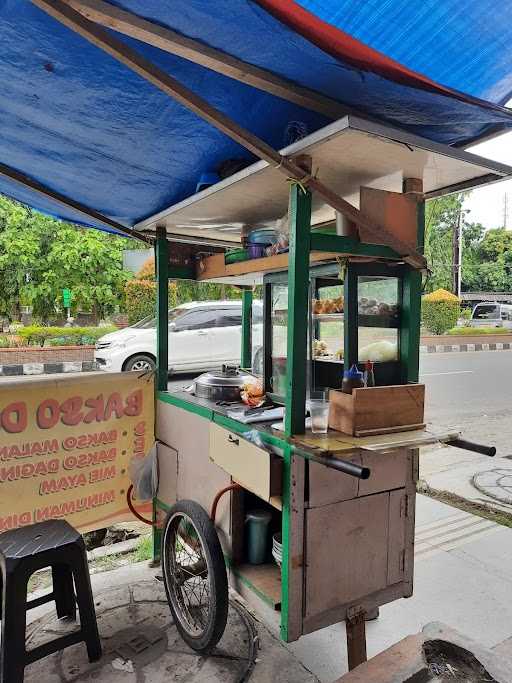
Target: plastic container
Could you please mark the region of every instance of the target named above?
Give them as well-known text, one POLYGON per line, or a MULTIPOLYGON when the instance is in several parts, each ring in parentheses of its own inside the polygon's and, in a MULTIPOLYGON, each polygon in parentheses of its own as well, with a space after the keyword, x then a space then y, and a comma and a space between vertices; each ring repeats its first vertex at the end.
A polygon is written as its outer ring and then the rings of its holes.
POLYGON ((268 246, 277 242, 279 238, 279 235, 275 229, 271 228, 261 228, 250 231, 247 237, 249 243, 256 244, 262 244, 268 246))
POLYGON ((270 245, 262 244, 255 244, 248 242, 248 254, 250 259, 260 258, 266 256, 266 247, 270 245))
POLYGON ((256 509, 248 512, 245 519, 246 525, 247 550, 248 560, 250 564, 256 565, 265 563, 267 557, 268 541, 268 529, 272 516, 269 511, 261 509, 256 509))
POLYGON ((225 263, 228 264, 239 262, 243 262, 249 258, 248 249, 239 248, 237 249, 233 249, 227 252, 225 256, 225 263))
POLYGON ((356 364, 353 364, 350 370, 345 370, 343 377, 341 390, 343 393, 352 394, 353 388, 360 388, 364 387, 363 373, 359 371, 356 364))

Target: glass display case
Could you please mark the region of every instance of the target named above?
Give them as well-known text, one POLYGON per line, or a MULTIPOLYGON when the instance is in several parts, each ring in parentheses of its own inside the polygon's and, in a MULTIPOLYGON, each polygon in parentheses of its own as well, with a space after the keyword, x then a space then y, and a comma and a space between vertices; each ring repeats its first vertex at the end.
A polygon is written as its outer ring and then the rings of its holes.
MULTIPOLYGON (((311 268, 309 289, 308 382, 308 393, 313 396, 329 388, 340 388, 345 364, 357 363, 361 370, 367 361, 373 361, 376 384, 381 385, 399 384, 403 381, 400 358, 400 339, 403 266, 374 263, 350 263, 343 274, 345 279, 340 279, 340 268, 335 264, 311 268)), ((285 396, 286 370, 287 364, 286 351, 288 311, 288 287, 285 273, 266 275, 264 287, 265 317, 264 351, 266 388, 277 400, 285 396)))

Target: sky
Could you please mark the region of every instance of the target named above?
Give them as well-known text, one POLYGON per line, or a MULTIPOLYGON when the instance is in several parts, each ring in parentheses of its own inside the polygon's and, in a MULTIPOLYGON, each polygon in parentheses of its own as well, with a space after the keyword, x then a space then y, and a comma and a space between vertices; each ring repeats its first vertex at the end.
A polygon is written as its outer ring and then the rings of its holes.
MULTIPOLYGON (((494 228, 504 226, 512 230, 512 179, 473 190, 463 206, 471 211, 466 219, 471 222, 479 222, 487 228, 494 228), (504 219, 505 215, 505 195, 507 199, 507 220, 505 225, 504 219)), ((504 163, 512 166, 512 131, 494 139, 469 148, 468 151, 498 162, 504 163)), ((509 100, 508 107, 512 104, 509 100)))

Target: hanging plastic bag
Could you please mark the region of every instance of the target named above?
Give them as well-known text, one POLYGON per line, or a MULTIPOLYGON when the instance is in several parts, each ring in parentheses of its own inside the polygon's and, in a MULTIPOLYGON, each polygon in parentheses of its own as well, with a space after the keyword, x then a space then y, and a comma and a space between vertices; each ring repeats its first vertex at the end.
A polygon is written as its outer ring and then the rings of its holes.
POLYGON ((129 467, 129 475, 133 485, 134 494, 138 501, 152 500, 156 496, 158 488, 158 469, 157 448, 155 443, 144 458, 133 458, 129 467))

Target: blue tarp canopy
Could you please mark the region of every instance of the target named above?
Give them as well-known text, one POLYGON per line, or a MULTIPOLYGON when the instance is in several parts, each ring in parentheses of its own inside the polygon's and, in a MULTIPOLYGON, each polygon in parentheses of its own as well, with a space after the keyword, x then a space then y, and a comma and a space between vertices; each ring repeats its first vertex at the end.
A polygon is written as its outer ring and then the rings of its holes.
MULTIPOLYGON (((355 3, 351 0, 243 0, 117 0, 111 4, 310 89, 372 117, 441 143, 461 146, 492 131, 512 128, 512 114, 502 106, 512 96, 512 4, 481 0, 424 0, 420 3, 403 0, 367 0, 355 3)), ((236 143, 94 45, 25 0, 1 0, 0 80, 3 89, 0 104, 0 162, 53 190, 128 227, 192 194, 201 173, 214 170, 227 158, 253 158, 236 143)), ((311 132, 327 124, 330 118, 128 37, 117 36, 241 125, 278 149, 289 143, 290 129, 311 132)), ((88 219, 81 213, 47 198, 0 173, 0 192, 64 219, 104 228, 103 221, 88 219)))

